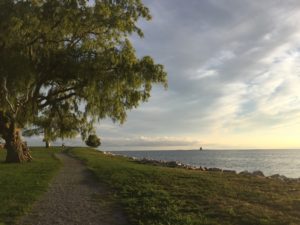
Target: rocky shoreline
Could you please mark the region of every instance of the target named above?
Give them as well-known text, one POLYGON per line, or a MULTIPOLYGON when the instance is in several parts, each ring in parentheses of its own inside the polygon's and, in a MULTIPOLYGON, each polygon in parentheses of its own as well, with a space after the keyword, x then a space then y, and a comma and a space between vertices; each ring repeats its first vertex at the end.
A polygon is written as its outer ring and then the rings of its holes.
POLYGON ((300 184, 300 178, 289 178, 283 175, 277 174, 272 175, 268 176, 265 176, 263 172, 259 170, 254 171, 250 172, 246 170, 239 172, 238 172, 234 170, 230 170, 218 168, 213 167, 213 168, 204 167, 200 166, 194 166, 182 163, 178 161, 171 161, 157 160, 145 158, 139 159, 140 158, 126 156, 109 152, 102 152, 105 154, 115 156, 119 156, 127 158, 141 164, 145 164, 155 166, 160 166, 174 168, 180 168, 190 170, 204 171, 211 172, 228 173, 240 175, 245 176, 250 176, 259 177, 267 179, 274 179, 283 181, 288 182, 299 182, 300 184))

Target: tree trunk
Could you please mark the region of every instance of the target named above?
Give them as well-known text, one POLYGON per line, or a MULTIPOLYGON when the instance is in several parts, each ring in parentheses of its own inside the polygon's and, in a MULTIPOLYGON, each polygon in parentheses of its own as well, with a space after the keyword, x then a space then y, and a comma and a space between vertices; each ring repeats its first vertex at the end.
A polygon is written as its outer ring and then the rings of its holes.
POLYGON ((49 141, 45 141, 45 147, 48 148, 51 146, 50 142, 49 141))
POLYGON ((32 160, 31 159, 31 155, 30 157, 29 151, 25 144, 23 143, 20 135, 20 131, 18 129, 12 128, 14 129, 9 129, 9 131, 6 136, 5 139, 6 142, 5 147, 7 151, 6 162, 11 163, 19 163, 32 160))

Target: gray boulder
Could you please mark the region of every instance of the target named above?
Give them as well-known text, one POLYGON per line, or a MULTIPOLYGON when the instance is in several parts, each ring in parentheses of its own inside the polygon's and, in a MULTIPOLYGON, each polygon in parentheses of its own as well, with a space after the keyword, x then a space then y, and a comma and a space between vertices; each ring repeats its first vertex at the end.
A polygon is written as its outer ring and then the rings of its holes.
POLYGON ((251 175, 253 174, 246 170, 243 171, 242 171, 238 174, 243 175, 251 175))
POLYGON ((253 170, 252 175, 261 177, 265 177, 265 176, 262 171, 258 170, 255 171, 254 172, 253 170))
POLYGON ((223 173, 227 173, 236 174, 236 171, 234 170, 223 170, 223 173))
POLYGON ((207 171, 216 172, 222 172, 222 169, 218 168, 208 168, 207 171))

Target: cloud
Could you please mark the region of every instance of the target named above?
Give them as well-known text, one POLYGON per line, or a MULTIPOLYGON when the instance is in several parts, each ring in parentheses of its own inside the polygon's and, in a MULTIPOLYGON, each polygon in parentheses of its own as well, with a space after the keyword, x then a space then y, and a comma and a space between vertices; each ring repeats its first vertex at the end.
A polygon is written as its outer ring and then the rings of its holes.
POLYGON ((164 147, 162 148, 169 147, 182 147, 198 145, 201 143, 199 140, 197 140, 189 138, 183 138, 164 136, 138 136, 140 137, 126 138, 106 138, 105 141, 106 141, 105 145, 108 147, 114 147, 116 146, 124 148, 129 147, 164 147))
POLYGON ((197 148, 201 143, 212 147, 223 148, 235 147, 244 148, 253 147, 255 142, 265 147, 277 147, 280 143, 273 144, 272 139, 277 140, 282 139, 281 146, 300 146, 300 141, 289 139, 300 126, 300 88, 300 30, 298 21, 300 21, 300 0, 281 0, 249 1, 229 0, 225 1, 213 0, 192 0, 188 1, 176 0, 144 0, 149 7, 154 19, 149 22, 143 21, 139 22, 140 27, 144 30, 145 38, 141 40, 133 35, 132 40, 139 56, 148 55, 153 56, 156 62, 164 64, 168 74, 169 86, 167 91, 158 86, 154 87, 149 101, 138 108, 128 112, 127 122, 123 125, 114 124, 108 120, 101 121, 96 130, 103 138, 104 147, 113 148, 118 148, 122 146, 130 148, 197 148), (288 145, 285 141, 290 141, 288 145))
POLYGON ((208 136, 205 134, 234 135, 240 132, 251 133, 283 126, 297 120, 296 113, 300 105, 298 88, 299 84, 299 30, 298 26, 300 5, 299 1, 290 1, 286 2, 278 1, 249 2, 231 1, 222 2, 218 1, 192 1, 188 3, 180 1, 148 1, 154 15, 153 23, 141 25, 146 29, 146 39, 137 41, 138 51, 147 52, 166 65, 169 73, 169 89, 171 93, 169 97, 165 96, 163 101, 154 102, 159 106, 168 109, 166 114, 160 114, 160 118, 152 117, 159 130, 152 130, 164 134, 170 133, 208 136), (159 22, 155 23, 157 17, 159 22))

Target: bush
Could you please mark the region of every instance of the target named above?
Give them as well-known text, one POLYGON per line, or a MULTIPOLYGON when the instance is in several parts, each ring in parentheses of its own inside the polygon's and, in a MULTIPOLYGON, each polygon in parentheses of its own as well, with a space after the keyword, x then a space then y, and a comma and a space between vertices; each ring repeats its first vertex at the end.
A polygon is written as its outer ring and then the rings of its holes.
POLYGON ((87 146, 92 147, 97 147, 101 145, 100 138, 96 136, 98 135, 93 134, 91 135, 89 135, 87 140, 85 142, 87 146))

